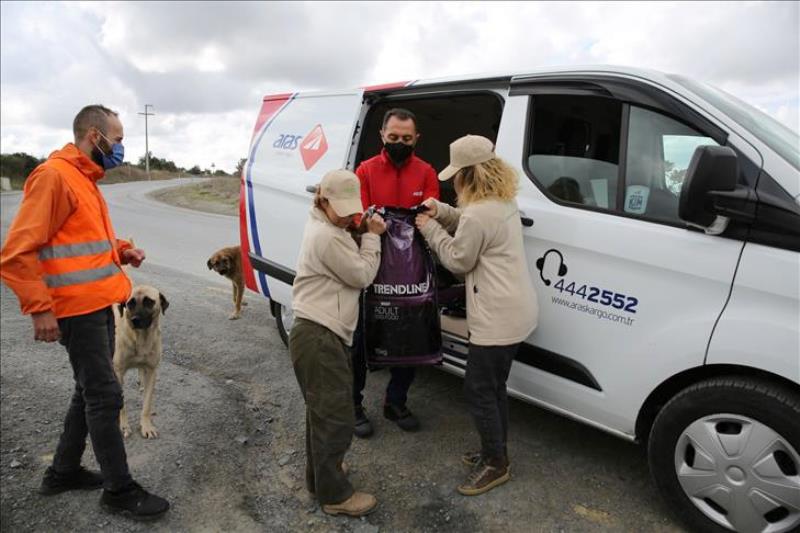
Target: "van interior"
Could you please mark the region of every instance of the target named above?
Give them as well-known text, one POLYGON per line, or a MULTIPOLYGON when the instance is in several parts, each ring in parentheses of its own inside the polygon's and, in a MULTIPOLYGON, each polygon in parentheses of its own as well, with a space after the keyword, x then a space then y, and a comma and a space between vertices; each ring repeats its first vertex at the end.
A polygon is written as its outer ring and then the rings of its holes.
MULTIPOLYGON (((418 130, 421 134, 415 151, 416 155, 432 165, 437 173, 449 165, 449 146, 451 142, 467 134, 481 135, 496 142, 502 115, 503 101, 497 94, 486 91, 438 95, 415 96, 386 98, 373 104, 365 116, 355 166, 379 153, 383 145, 379 133, 384 115, 391 108, 400 107, 413 112, 417 118, 418 130)), ((467 331, 463 279, 459 279, 437 263, 437 286, 439 290, 439 304, 442 309, 442 330, 467 340, 467 331)), ((440 196, 443 201, 455 206, 456 198, 452 180, 440 183, 440 196)))
MULTIPOLYGON (((459 94, 395 97, 379 100, 371 106, 364 120, 355 165, 378 154, 383 146, 379 133, 384 115, 389 109, 397 107, 406 109, 416 114, 420 136, 415 154, 432 165, 438 173, 449 164, 449 143, 467 134, 481 135, 495 142, 501 121, 503 103, 501 98, 494 93, 485 91, 459 94)), ((455 205, 455 194, 451 180, 444 182, 440 182, 441 200, 455 205)))

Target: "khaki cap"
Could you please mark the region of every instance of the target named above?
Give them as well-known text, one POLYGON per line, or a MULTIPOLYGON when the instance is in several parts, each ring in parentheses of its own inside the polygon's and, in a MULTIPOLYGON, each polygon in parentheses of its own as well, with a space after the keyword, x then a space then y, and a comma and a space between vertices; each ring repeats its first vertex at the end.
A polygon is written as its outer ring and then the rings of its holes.
POLYGON ((458 139, 450 144, 450 164, 439 173, 439 180, 445 181, 453 177, 460 169, 488 161, 496 157, 494 151, 494 144, 488 139, 482 136, 472 135, 467 135, 458 139))
POLYGON ((338 216, 345 217, 363 212, 360 191, 360 182, 358 177, 353 172, 343 170, 334 170, 325 174, 320 184, 320 190, 322 197, 327 199, 338 216))

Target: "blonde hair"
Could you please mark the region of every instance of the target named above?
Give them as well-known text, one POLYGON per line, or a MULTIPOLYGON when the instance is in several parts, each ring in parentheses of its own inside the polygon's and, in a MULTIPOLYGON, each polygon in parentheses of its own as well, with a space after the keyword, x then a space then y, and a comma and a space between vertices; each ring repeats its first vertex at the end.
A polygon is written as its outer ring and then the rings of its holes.
POLYGON ((506 201, 510 201, 516 197, 518 190, 518 176, 516 170, 500 158, 496 157, 485 162, 472 166, 463 168, 456 173, 458 201, 459 206, 463 206, 480 201, 494 198, 506 201))

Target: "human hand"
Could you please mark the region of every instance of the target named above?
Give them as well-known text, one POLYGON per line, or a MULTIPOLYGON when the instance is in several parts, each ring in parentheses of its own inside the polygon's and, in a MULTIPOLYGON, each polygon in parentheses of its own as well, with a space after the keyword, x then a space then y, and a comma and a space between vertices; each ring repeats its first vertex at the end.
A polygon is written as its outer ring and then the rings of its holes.
POLYGON ((427 214, 424 214, 420 213, 422 214, 417 214, 415 220, 416 227, 421 230, 432 218, 432 217, 427 214))
POLYGON ((31 315, 34 329, 34 339, 37 341, 52 342, 57 341, 60 337, 60 331, 57 320, 53 312, 48 310, 40 313, 34 313, 31 315))
POLYGON ((426 215, 430 217, 435 218, 438 212, 437 203, 434 198, 429 198, 424 200, 421 205, 425 208, 424 210, 426 215))
POLYGON ((128 264, 134 267, 134 268, 138 268, 145 259, 145 254, 144 250, 137 248, 131 248, 122 252, 121 259, 123 264, 128 264))
POLYGON ((371 233, 378 235, 383 234, 386 230, 386 224, 383 218, 379 214, 374 214, 368 219, 367 224, 367 230, 371 233))

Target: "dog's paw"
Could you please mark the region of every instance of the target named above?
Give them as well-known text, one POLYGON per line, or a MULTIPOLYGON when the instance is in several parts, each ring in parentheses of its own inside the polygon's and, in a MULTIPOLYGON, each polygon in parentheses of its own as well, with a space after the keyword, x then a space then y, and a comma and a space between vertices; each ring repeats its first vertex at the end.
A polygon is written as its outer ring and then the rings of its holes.
POLYGON ((242 314, 234 312, 229 316, 229 320, 236 320, 240 318, 242 314))
POLYGON ((158 434, 156 429, 152 423, 148 421, 141 421, 141 434, 143 438, 150 439, 154 439, 158 437, 158 434))
POLYGON ((127 439, 131 434, 131 430, 130 426, 126 424, 127 425, 121 425, 120 429, 123 435, 123 437, 127 439))

